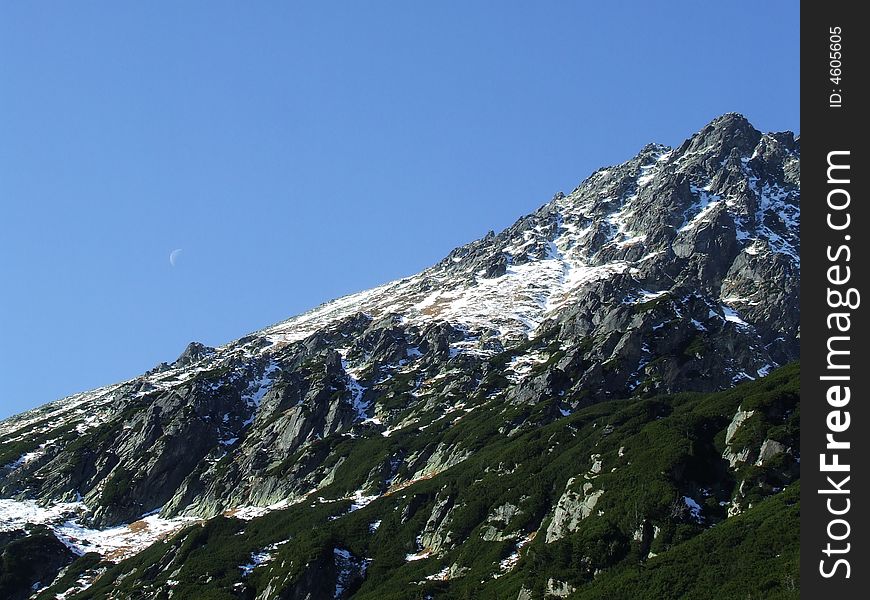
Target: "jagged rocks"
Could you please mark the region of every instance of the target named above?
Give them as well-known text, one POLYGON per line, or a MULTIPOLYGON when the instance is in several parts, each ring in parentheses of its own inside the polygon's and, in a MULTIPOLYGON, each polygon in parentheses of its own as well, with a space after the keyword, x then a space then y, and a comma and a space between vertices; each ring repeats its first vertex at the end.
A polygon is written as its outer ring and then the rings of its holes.
POLYGON ((188 367, 201 361, 205 358, 214 354, 216 350, 198 342, 190 342, 182 353, 172 365, 177 368, 181 368, 188 367))

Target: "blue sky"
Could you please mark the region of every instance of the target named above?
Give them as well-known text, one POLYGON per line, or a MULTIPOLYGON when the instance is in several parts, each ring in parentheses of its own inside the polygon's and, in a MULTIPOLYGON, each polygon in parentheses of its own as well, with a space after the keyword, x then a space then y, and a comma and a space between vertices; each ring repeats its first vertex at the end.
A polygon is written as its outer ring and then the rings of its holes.
POLYGON ((419 271, 461 244, 503 227, 547 201, 557 190, 569 191, 596 168, 626 160, 650 140, 674 145, 722 112, 739 111, 762 130, 799 129, 799 2, 310 2, 154 2, 2 3, 0 17, 0 418, 74 392, 134 377, 162 361, 172 361, 192 339, 216 346, 335 297, 419 271), (174 268, 169 261, 170 251, 180 248, 174 268))

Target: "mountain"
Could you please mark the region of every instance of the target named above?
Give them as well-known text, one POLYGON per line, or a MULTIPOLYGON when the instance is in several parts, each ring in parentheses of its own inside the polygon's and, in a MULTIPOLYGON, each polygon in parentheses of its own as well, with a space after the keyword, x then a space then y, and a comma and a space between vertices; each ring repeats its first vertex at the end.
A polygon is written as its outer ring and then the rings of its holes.
POLYGON ((200 598, 377 598, 708 597, 696 570, 714 565, 723 590, 796 598, 797 546, 799 302, 800 144, 791 132, 761 134, 743 116, 731 113, 716 119, 676 148, 650 144, 624 164, 597 170, 568 195, 560 194, 507 229, 461 247, 419 274, 334 301, 215 349, 192 342, 175 362, 161 364, 136 379, 66 398, 0 422, 0 589, 11 598, 168 598, 177 593, 200 598), (40 556, 41 569, 28 574, 9 566, 40 556))

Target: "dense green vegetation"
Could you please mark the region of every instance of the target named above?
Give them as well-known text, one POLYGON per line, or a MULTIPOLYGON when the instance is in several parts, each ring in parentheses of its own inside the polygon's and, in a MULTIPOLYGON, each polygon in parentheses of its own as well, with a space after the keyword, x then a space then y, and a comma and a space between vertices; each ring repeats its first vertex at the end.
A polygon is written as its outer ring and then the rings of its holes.
POLYGON ((41 587, 50 583, 64 566, 73 561, 74 555, 46 527, 32 527, 25 536, 23 531, 13 532, 0 532, 0 598, 7 600, 23 600, 29 597, 34 586, 41 587))
MULTIPOLYGON (((331 436, 318 442, 338 465, 335 482, 298 504, 247 522, 220 517, 189 528, 110 569, 77 598, 106 598, 113 589, 120 597, 147 598, 187 597, 208 599, 253 598, 271 584, 308 589, 335 580, 334 548, 370 559, 365 577, 352 583, 353 597, 365 600, 432 598, 515 599, 522 588, 541 599, 551 579, 573 589, 575 598, 797 598, 798 485, 795 461, 799 428, 798 367, 792 364, 759 381, 714 394, 692 393, 598 403, 561 418, 551 401, 510 407, 498 398, 479 402, 471 412, 454 411, 385 437, 378 434, 355 438, 331 436), (438 445, 456 452, 474 451, 465 461, 404 487, 396 486, 371 504, 352 512, 348 496, 358 489, 377 494, 371 473, 388 476, 391 456, 432 455, 438 445), (766 439, 776 439, 790 450, 765 465, 741 464, 732 469, 723 458, 726 430, 738 408, 756 411, 730 442, 732 447, 757 449, 766 439), (586 483, 603 492, 592 512, 559 538, 546 543, 554 508, 567 488, 581 495, 586 483), (418 540, 438 503, 448 499, 452 508, 441 533, 450 532, 440 551, 427 558, 408 562, 405 556, 420 551, 418 540), (240 567, 269 546, 272 559, 245 575, 240 567), (509 504, 518 508, 507 523, 493 520, 495 510, 509 504), (512 569, 498 567, 531 534, 512 569), (692 498, 702 506, 700 516, 694 517, 682 497, 692 498), (737 500, 744 513, 727 518, 726 507, 737 500), (506 539, 486 542, 482 535, 492 527, 506 539), (452 566, 454 575, 449 581, 432 576, 452 566), (505 435, 505 423, 524 423, 514 434, 505 435), (739 499, 741 483, 748 493, 739 499)), ((293 456, 296 461, 319 452, 314 446, 293 456)), ((399 481, 412 475, 406 467, 398 473, 399 481)), ((276 466, 276 474, 293 464, 276 466)))
POLYGON ((105 568, 101 556, 95 552, 89 552, 74 560, 52 583, 51 585, 42 590, 38 596, 39 599, 55 599, 57 595, 71 588, 84 576, 95 576, 98 569, 105 568))
POLYGON ((623 568, 604 573, 591 584, 579 590, 572 598, 587 600, 601 600, 617 598, 646 598, 660 600, 678 599, 751 598, 770 600, 799 598, 799 481, 778 495, 765 499, 755 508, 670 549, 667 553, 649 560, 640 568, 623 568))

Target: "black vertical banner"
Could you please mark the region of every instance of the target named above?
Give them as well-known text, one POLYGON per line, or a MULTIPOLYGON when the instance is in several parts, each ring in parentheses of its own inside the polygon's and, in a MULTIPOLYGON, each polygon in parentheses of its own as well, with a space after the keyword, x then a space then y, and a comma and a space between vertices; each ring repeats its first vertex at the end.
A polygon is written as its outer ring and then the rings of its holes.
POLYGON ((868 56, 869 25, 859 15, 863 2, 803 1, 801 8, 801 341, 801 595, 805 598, 866 599, 870 585, 869 534, 866 515, 870 507, 870 470, 867 465, 870 448, 870 363, 867 359, 867 314, 870 292, 864 282, 870 257, 867 252, 870 224, 867 208, 867 181, 870 176, 866 143, 868 56))

